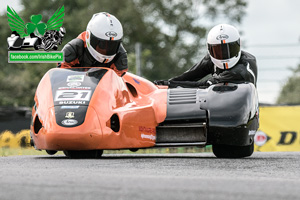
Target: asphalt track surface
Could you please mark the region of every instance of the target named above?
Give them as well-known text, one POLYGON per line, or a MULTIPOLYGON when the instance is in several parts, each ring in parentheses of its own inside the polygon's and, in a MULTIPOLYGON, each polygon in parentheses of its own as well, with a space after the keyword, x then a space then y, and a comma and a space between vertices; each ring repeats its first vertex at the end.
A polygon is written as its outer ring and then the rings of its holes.
POLYGON ((0 200, 35 200, 58 199, 82 200, 87 199, 149 199, 153 200, 160 199, 235 199, 251 200, 262 199, 300 199, 300 152, 290 152, 268 153, 256 152, 250 158, 238 159, 216 159, 212 153, 143 155, 139 154, 121 155, 105 155, 100 159, 68 159, 62 155, 54 156, 22 156, 0 157, 0 200))

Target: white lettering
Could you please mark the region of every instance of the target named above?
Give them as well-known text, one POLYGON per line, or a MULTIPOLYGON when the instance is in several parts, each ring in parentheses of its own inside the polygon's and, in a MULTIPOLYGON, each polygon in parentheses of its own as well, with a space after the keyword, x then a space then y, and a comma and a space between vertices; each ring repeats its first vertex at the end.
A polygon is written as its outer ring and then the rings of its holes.
POLYGON ((152 135, 153 134, 149 135, 146 135, 142 133, 141 136, 142 139, 147 138, 145 139, 156 140, 156 136, 152 135))
POLYGON ((89 101, 91 97, 91 90, 57 90, 56 93, 54 101, 70 100, 74 100, 89 101))

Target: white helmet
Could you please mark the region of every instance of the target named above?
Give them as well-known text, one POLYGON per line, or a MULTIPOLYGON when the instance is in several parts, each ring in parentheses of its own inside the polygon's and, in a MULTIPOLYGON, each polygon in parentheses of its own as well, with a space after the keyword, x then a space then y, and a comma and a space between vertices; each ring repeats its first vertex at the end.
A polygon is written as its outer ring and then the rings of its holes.
POLYGON ((104 12, 94 14, 92 18, 89 22, 87 26, 86 35, 86 41, 87 47, 92 56, 99 62, 104 63, 110 62, 115 56, 119 49, 122 40, 123 34, 123 29, 121 24, 119 20, 114 16, 110 14, 105 12, 104 12))
POLYGON ((238 30, 234 27, 230 25, 226 24, 219 24, 211 29, 208 34, 207 38, 207 42, 208 52, 213 63, 219 68, 224 69, 228 69, 234 66, 239 60, 241 55, 240 42, 240 36, 238 30))

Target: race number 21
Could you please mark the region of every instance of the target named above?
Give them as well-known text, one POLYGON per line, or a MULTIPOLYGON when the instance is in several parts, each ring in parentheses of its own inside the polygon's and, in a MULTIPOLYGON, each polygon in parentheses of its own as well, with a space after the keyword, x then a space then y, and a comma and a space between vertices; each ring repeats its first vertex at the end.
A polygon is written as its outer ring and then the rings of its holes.
POLYGON ((57 90, 56 93, 54 101, 72 100, 78 100, 85 101, 89 101, 91 97, 91 90, 57 90))

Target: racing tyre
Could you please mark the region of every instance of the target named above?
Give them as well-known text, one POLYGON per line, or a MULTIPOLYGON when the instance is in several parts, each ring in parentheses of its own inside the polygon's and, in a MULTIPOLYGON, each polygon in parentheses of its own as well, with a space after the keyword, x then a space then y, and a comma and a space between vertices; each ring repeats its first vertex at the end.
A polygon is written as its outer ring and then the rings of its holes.
POLYGON ((72 150, 70 151, 63 151, 64 154, 69 158, 76 159, 93 158, 100 158, 102 156, 103 152, 103 150, 86 150, 80 151, 76 150, 72 150))
POLYGON ((47 154, 52 155, 56 154, 58 152, 54 150, 46 150, 47 154))
POLYGON ((241 158, 249 156, 251 156, 254 150, 254 143, 251 144, 247 146, 237 146, 218 144, 214 144, 213 147, 213 152, 216 157, 221 158, 241 158))

